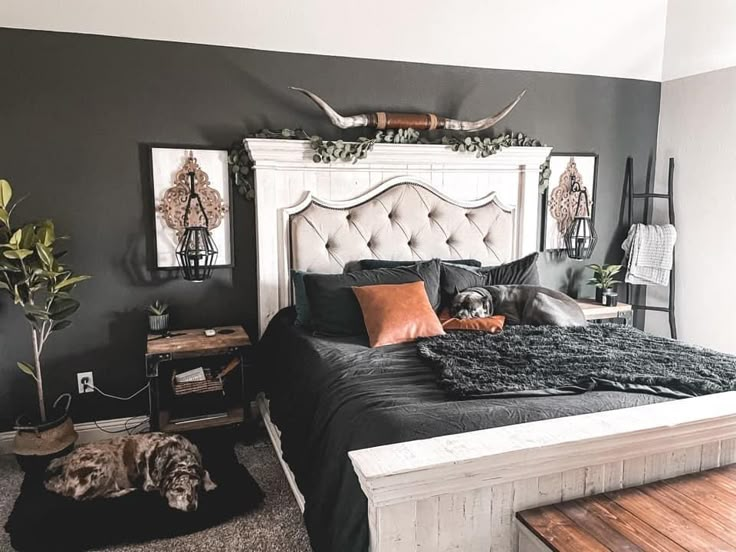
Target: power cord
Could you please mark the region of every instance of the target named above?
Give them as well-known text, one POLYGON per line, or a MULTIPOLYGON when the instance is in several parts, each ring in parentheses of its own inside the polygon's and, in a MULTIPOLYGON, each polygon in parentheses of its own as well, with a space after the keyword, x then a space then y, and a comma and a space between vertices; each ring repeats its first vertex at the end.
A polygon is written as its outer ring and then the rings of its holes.
POLYGON ((89 384, 86 379, 82 381, 82 385, 84 389, 90 388, 99 393, 103 396, 109 398, 122 401, 127 401, 131 400, 149 388, 150 384, 149 382, 143 387, 128 397, 122 397, 105 393, 93 384, 89 384))
MULTIPOLYGON (((115 430, 109 430, 99 425, 97 421, 93 422, 97 429, 109 434, 117 434, 126 433, 130 435, 139 428, 148 423, 148 416, 143 417, 140 421, 131 427, 129 427, 130 422, 142 416, 133 416, 125 421, 123 425, 123 429, 115 430)), ((104 392, 94 385, 89 383, 85 377, 82 381, 83 390, 92 389, 107 398, 123 401, 127 401, 131 400, 149 388, 150 383, 148 383, 140 389, 127 397, 122 397, 110 394, 104 392)))
POLYGON ((148 417, 146 416, 142 419, 136 424, 129 428, 129 423, 137 418, 141 418, 141 416, 133 416, 125 421, 123 425, 123 429, 115 430, 110 430, 103 427, 99 425, 97 421, 93 421, 93 422, 97 429, 109 434, 117 434, 126 433, 130 436, 134 431, 148 423, 148 417))

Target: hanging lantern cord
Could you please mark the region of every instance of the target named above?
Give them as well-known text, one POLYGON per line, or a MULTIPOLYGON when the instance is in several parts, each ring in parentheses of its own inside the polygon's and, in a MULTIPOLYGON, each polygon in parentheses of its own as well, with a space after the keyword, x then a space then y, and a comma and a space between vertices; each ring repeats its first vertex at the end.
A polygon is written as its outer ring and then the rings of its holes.
POLYGON ((196 199, 200 209, 201 214, 204 219, 204 227, 209 230, 209 221, 199 195, 198 194, 195 189, 195 173, 191 170, 188 174, 190 181, 190 191, 189 196, 185 210, 184 219, 184 226, 189 227, 189 216, 192 200, 196 199))
POLYGON ((582 216, 580 212, 580 208, 582 200, 584 197, 585 212, 585 216, 589 216, 589 210, 587 192, 585 188, 581 187, 577 179, 572 175, 572 181, 571 192, 577 192, 577 201, 575 213, 575 217, 582 216))

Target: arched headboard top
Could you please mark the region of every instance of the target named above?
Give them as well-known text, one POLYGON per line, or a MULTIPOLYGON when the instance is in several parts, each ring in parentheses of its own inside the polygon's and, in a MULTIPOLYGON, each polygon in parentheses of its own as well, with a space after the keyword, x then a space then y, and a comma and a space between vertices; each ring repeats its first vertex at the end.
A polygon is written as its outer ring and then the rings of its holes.
POLYGON ((368 194, 346 201, 332 201, 315 198, 310 194, 294 208, 287 209, 291 268, 319 272, 342 272, 347 263, 368 258, 391 260, 462 259, 477 259, 485 265, 494 265, 514 259, 518 252, 516 209, 503 205, 494 193, 473 201, 459 201, 451 199, 421 181, 403 177, 390 180, 368 194))

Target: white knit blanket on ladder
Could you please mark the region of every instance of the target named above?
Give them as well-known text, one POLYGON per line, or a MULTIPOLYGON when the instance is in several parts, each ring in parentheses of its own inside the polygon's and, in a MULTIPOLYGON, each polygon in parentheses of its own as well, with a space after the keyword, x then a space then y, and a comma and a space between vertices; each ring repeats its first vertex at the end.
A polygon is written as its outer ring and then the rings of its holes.
POLYGON ((673 263, 673 253, 677 235, 675 227, 671 224, 665 225, 656 225, 634 224, 630 229, 627 237, 621 248, 626 252, 624 264, 628 267, 625 280, 629 284, 659 285, 664 286, 668 285, 670 273, 673 263))

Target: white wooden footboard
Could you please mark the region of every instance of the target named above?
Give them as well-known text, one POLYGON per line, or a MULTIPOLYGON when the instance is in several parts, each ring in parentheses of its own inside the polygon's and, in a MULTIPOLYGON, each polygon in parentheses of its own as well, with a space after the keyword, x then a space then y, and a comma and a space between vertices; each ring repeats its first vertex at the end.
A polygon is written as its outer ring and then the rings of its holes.
POLYGON ((518 531, 513 520, 516 511, 708 469, 736 462, 736 392, 592 414, 548 420, 354 451, 349 454, 368 502, 371 552, 436 551, 450 550, 506 552, 518 550, 518 531))

